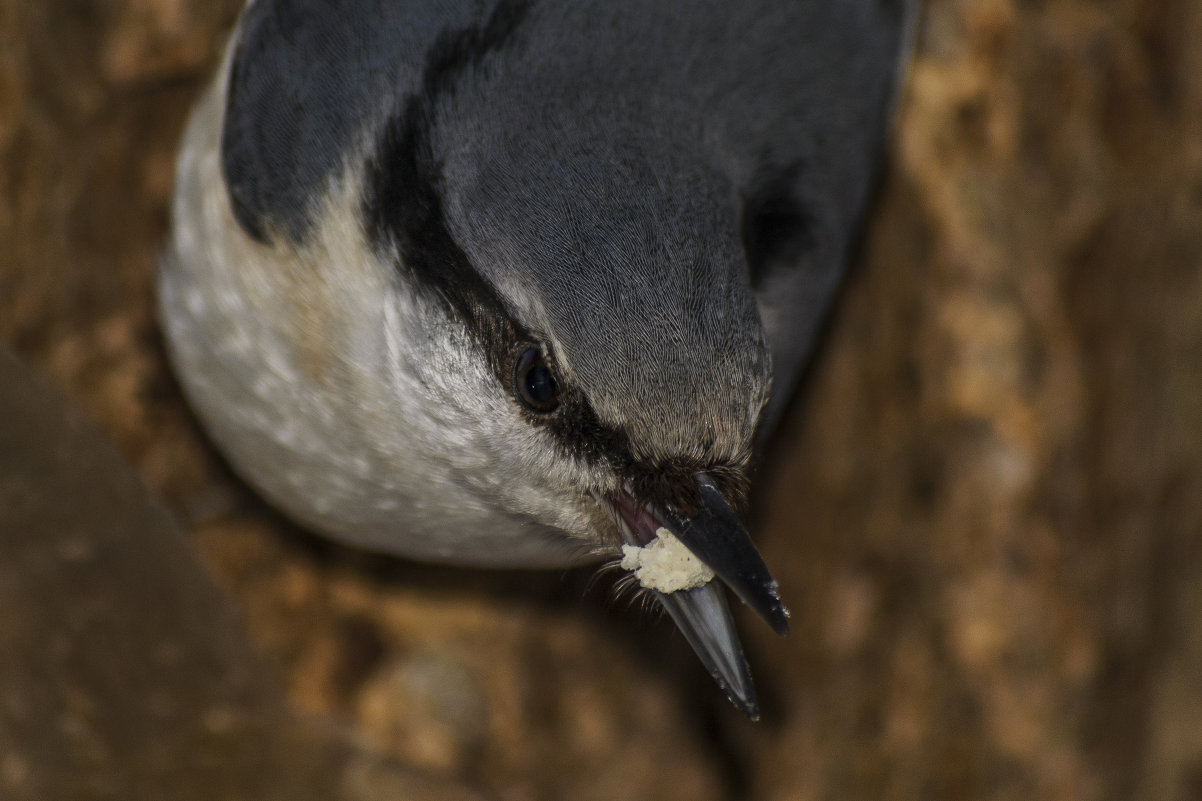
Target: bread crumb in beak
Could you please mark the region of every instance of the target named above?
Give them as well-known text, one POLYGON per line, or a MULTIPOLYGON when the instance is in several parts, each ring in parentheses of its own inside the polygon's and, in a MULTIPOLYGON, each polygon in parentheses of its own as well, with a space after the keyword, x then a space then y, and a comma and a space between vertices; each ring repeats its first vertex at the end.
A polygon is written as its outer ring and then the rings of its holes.
POLYGON ((633 573, 643 587, 665 593, 670 593, 699 587, 713 579, 715 574, 666 528, 660 527, 656 532, 656 537, 645 547, 622 545, 623 558, 620 567, 633 573))

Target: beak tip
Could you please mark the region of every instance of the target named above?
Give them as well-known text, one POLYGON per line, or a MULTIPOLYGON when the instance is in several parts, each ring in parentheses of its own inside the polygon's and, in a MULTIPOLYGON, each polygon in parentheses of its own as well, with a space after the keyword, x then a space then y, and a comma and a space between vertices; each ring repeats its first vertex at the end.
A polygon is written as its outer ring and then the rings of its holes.
POLYGON ((777 581, 770 579, 758 585, 758 592, 745 592, 748 587, 757 588, 756 584, 751 582, 741 585, 724 579, 724 583, 748 606, 777 634, 783 637, 788 635, 790 630, 789 620, 791 613, 780 599, 777 581), (740 593, 740 588, 745 591, 740 593))
POLYGON ((789 615, 788 610, 782 606, 778 606, 773 612, 767 621, 769 625, 776 634, 782 637, 788 636, 790 632, 789 615))
POLYGON ((753 721, 759 719, 759 707, 751 674, 737 637, 723 593, 716 581, 695 588, 671 593, 656 592, 657 599, 673 619, 711 675, 733 705, 753 721))
POLYGON ((727 681, 727 677, 717 672, 710 672, 713 678, 733 706, 753 722, 757 722, 761 716, 757 693, 749 673, 745 668, 741 676, 733 677, 737 685, 727 681))
POLYGON ((791 614, 788 608, 781 602, 775 581, 768 590, 771 602, 764 607, 761 613, 761 617, 772 629, 777 634, 783 637, 788 635, 790 631, 789 619, 791 614))
POLYGON ((761 716, 757 700, 753 695, 749 698, 740 697, 728 692, 728 698, 736 708, 746 716, 751 722, 758 722, 761 716))

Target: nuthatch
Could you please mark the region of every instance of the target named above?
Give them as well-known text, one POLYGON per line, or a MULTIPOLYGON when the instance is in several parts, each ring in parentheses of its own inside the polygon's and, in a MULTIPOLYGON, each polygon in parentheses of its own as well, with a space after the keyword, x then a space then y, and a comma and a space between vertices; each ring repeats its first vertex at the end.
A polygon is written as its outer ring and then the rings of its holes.
POLYGON ((717 577, 782 635, 788 621, 775 584, 734 509, 744 503, 754 445, 776 419, 812 347, 872 184, 913 11, 910 0, 703 0, 645 3, 616 0, 401 3, 394 0, 255 0, 245 9, 217 77, 191 119, 179 161, 171 238, 161 271, 160 304, 171 356, 189 399, 232 465, 270 500, 308 526, 354 545, 423 560, 485 566, 565 566, 625 554, 737 707, 758 714, 752 682, 717 577), (683 581, 671 569, 692 559, 702 565, 683 581), (650 558, 662 543, 669 564, 650 558))

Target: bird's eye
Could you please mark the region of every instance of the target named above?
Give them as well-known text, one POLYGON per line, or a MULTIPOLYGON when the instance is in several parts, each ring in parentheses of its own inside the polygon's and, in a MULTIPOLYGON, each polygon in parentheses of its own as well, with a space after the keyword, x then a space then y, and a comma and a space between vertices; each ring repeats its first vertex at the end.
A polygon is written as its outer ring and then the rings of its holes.
POLYGON ((514 391, 523 404, 532 412, 543 414, 553 411, 559 404, 560 388, 540 349, 531 346, 521 352, 516 362, 514 372, 514 391))

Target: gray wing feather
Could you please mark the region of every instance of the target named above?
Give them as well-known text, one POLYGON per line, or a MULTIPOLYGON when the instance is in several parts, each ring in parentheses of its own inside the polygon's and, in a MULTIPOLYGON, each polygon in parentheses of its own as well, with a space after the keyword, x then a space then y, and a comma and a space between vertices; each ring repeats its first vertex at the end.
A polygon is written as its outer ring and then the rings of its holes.
POLYGON ((465 26, 486 11, 482 2, 401 3, 391 0, 256 0, 245 9, 235 36, 222 141, 222 162, 235 214, 246 231, 263 241, 269 228, 301 241, 313 218, 312 198, 324 193, 328 179, 346 166, 344 159, 361 149, 358 140, 369 128, 383 121, 418 85, 427 51, 442 31, 465 26))

